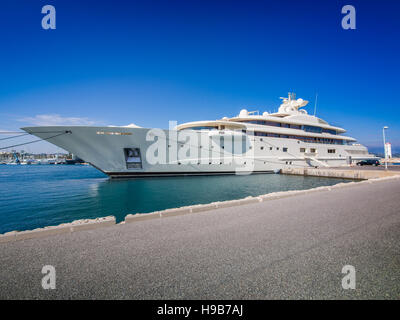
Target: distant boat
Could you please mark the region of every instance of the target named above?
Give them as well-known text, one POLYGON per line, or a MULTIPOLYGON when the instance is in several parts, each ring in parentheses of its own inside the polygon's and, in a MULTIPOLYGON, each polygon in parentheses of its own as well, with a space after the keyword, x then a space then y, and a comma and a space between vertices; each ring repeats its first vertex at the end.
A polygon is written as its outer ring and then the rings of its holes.
POLYGON ((21 161, 20 164, 23 165, 30 165, 35 164, 34 162, 36 161, 33 159, 25 159, 21 161))
POLYGON ((55 164, 55 159, 47 158, 49 159, 44 159, 34 160, 38 163, 34 163, 37 164, 45 165, 50 164, 55 164))
POLYGON ((82 159, 75 157, 71 158, 73 159, 65 159, 65 164, 70 165, 80 164, 84 164, 84 161, 82 159))
POLYGON ((39 160, 35 159, 30 159, 30 164, 33 165, 40 165, 41 164, 39 160))
POLYGON ((56 159, 55 164, 58 164, 56 165, 61 164, 66 164, 66 163, 65 159, 56 159))
POLYGON ((14 153, 13 156, 14 156, 14 160, 11 161, 6 164, 10 165, 19 165, 20 163, 20 161, 16 153, 14 153))
POLYGON ((50 159, 46 159, 48 165, 49 164, 56 164, 56 159, 54 159, 48 158, 50 159))

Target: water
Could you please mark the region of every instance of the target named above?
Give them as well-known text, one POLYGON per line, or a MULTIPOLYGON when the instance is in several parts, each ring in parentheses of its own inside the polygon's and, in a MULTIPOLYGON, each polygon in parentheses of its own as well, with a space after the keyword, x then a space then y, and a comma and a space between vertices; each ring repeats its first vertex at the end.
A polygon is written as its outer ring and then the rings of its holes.
POLYGON ((188 205, 236 199, 284 190, 305 189, 350 181, 340 179, 264 174, 245 176, 170 177, 117 180, 110 180, 103 174, 90 166, 68 165, 42 165, 18 166, 0 165, 0 233, 16 230, 24 230, 69 222, 79 219, 100 217, 110 215, 116 216, 117 222, 122 221, 127 214, 134 213, 143 213, 188 205))

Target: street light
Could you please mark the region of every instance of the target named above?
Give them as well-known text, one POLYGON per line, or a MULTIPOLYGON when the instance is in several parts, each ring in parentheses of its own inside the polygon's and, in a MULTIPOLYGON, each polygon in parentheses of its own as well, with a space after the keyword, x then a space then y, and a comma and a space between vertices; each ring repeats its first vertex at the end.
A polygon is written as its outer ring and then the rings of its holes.
POLYGON ((386 147, 385 134, 385 130, 388 129, 388 126, 384 126, 383 129, 383 136, 384 148, 385 164, 385 170, 387 170, 387 152, 386 147))

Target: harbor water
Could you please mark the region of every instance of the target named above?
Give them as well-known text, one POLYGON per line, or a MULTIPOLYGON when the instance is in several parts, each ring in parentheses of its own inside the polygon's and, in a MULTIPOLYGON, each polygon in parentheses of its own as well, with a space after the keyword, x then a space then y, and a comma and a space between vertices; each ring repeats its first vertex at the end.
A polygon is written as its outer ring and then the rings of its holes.
POLYGON ((277 174, 263 174, 240 176, 225 176, 175 177, 149 178, 118 180, 110 180, 102 173, 90 166, 78 165, 0 165, 0 233, 16 230, 24 230, 70 222, 74 220, 114 215, 119 223, 128 214, 143 213, 189 205, 236 199, 279 191, 306 189, 350 181, 338 179, 314 177, 293 176, 277 174))

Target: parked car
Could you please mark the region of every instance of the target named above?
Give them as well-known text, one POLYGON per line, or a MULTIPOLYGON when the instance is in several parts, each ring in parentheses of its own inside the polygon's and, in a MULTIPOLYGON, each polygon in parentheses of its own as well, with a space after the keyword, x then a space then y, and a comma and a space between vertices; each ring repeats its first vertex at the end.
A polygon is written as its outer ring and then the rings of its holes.
POLYGON ((381 164, 380 163, 379 160, 375 160, 369 159, 368 160, 364 160, 357 162, 357 164, 358 166, 369 165, 377 166, 381 164))

